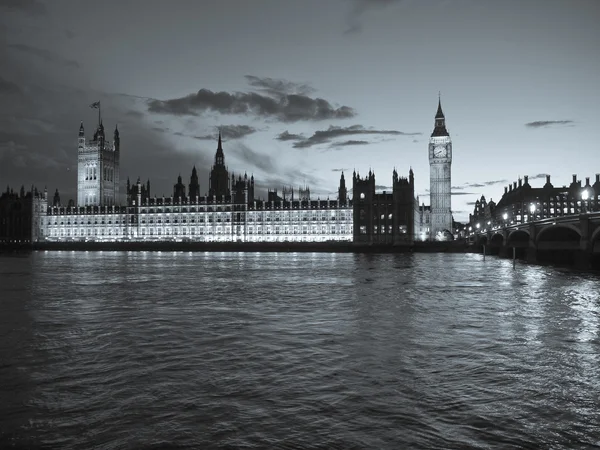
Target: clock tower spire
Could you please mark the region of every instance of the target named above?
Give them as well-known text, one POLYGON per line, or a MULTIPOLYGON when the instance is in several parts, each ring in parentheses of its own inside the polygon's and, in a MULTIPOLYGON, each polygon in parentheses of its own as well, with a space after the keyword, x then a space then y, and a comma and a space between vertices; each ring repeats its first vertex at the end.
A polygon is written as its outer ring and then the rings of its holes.
POLYGON ((452 234, 451 189, 451 177, 452 145, 449 133, 446 128, 445 119, 441 104, 441 95, 438 101, 438 108, 435 117, 434 129, 431 135, 429 143, 430 181, 430 191, 431 223, 429 236, 430 240, 445 240, 451 238, 452 234))

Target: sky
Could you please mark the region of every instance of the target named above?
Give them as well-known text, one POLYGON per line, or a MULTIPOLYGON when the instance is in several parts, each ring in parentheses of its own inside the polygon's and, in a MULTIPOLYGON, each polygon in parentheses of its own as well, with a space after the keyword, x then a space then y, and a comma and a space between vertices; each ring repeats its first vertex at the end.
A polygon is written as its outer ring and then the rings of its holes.
POLYGON ((231 172, 254 174, 259 194, 286 185, 309 185, 313 198, 336 198, 341 170, 350 184, 353 169, 364 176, 373 169, 379 189, 391 189, 393 168, 406 177, 412 166, 419 201, 428 205, 429 172, 428 141, 433 128, 439 93, 453 145, 452 180, 452 207, 456 221, 465 221, 480 196, 499 201, 506 185, 527 174, 533 187, 545 184, 545 174, 551 174, 554 186, 569 185, 573 173, 584 179, 600 171, 600 150, 597 137, 600 60, 600 0, 218 0, 0 0, 0 177, 0 186, 58 189, 64 202, 76 198, 77 136, 81 120, 89 139, 97 125, 97 112, 88 105, 101 100, 103 122, 111 137, 117 123, 121 134, 121 182, 150 179, 153 195, 170 196, 180 173, 187 185, 194 164, 199 172, 202 193, 208 191, 208 174, 215 155, 217 132, 221 129, 226 162, 231 172))

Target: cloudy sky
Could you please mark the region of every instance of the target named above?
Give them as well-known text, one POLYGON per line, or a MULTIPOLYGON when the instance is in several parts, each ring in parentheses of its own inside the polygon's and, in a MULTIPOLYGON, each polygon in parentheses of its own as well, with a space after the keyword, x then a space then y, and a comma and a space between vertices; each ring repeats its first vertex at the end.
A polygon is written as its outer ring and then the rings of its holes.
POLYGON ((593 177, 600 169, 600 149, 597 141, 600 61, 600 1, 594 0, 147 0, 0 0, 0 186, 47 185, 50 192, 58 188, 64 200, 75 198, 77 130, 82 119, 89 137, 97 123, 97 112, 88 105, 100 99, 105 127, 111 131, 118 122, 122 143, 121 179, 151 179, 153 194, 169 196, 180 172, 187 184, 193 164, 199 168, 203 193, 208 188, 207 175, 214 156, 218 126, 222 128, 226 161, 231 171, 253 173, 261 188, 308 184, 315 196, 335 198, 340 171, 366 173, 372 168, 381 187, 390 186, 393 167, 405 175, 412 166, 421 201, 428 203, 429 172, 427 147, 440 92, 454 151, 452 176, 454 217, 464 220, 481 194, 498 201, 506 184, 528 173, 533 185, 543 185, 541 174, 550 173, 555 185, 569 184, 572 174, 593 177))

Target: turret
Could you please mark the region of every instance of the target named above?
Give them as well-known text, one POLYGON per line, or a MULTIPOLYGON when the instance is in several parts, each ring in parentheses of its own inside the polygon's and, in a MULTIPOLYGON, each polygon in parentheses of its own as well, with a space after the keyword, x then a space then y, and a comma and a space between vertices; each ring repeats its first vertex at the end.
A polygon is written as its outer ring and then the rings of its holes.
POLYGON ((83 121, 82 121, 80 125, 78 139, 78 146, 80 150, 82 150, 85 144, 85 135, 83 121))
POLYGON ((60 202, 60 197, 58 189, 56 189, 53 200, 53 206, 58 207, 59 207, 61 203, 60 202))
POLYGON ((345 179, 343 171, 342 171, 340 179, 340 183, 338 191, 338 198, 340 205, 346 205, 347 203, 347 189, 345 183, 345 179))
POLYGON ((117 126, 116 124, 114 132, 113 149, 115 152, 119 152, 120 150, 120 138, 119 131, 117 126))

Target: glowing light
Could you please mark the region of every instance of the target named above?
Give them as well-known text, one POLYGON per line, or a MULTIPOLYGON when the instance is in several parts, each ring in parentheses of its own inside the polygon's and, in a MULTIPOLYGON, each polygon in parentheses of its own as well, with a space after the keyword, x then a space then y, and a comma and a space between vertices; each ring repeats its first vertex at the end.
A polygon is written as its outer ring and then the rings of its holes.
POLYGON ((536 210, 536 205, 533 203, 531 203, 529 208, 532 215, 533 214, 534 214, 536 210))
POLYGON ((582 192, 581 196, 584 201, 588 200, 589 198, 589 193, 587 189, 584 189, 582 192))
POLYGON ((480 227, 480 223, 477 223, 476 226, 477 229, 481 228, 480 227))
POLYGON ((503 215, 503 219, 506 221, 508 218, 508 214, 505 212, 503 215))

